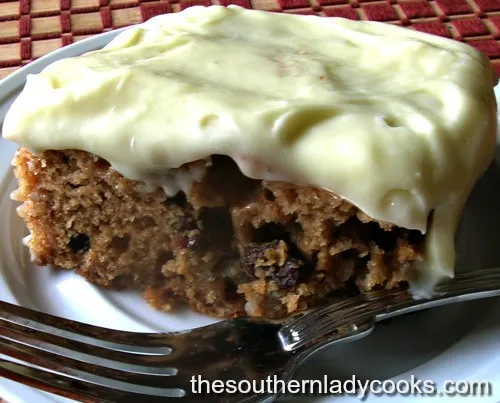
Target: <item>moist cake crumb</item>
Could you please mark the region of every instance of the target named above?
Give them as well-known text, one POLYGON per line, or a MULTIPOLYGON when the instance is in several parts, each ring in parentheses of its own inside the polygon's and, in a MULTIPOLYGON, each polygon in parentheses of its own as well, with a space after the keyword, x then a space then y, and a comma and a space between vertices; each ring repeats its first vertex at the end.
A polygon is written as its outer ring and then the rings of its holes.
MULTIPOLYGON (((168 312, 183 304, 196 311, 218 317, 257 316, 280 318, 316 305, 334 291, 344 289, 353 283, 362 292, 378 287, 391 288, 403 285, 414 275, 414 263, 422 258, 423 236, 420 232, 373 220, 349 202, 325 190, 276 181, 254 180, 244 176, 230 158, 216 155, 190 164, 205 164, 206 172, 187 194, 181 192, 169 198, 161 188, 146 192, 142 183, 125 178, 99 157, 83 151, 48 151, 35 155, 21 148, 12 161, 20 184, 14 198, 24 203, 17 209, 31 231, 29 246, 37 265, 52 265, 65 269, 73 269, 89 281, 101 287, 136 289, 142 291, 144 299, 155 308, 168 312)), ((178 169, 189 169, 189 163, 178 169)))

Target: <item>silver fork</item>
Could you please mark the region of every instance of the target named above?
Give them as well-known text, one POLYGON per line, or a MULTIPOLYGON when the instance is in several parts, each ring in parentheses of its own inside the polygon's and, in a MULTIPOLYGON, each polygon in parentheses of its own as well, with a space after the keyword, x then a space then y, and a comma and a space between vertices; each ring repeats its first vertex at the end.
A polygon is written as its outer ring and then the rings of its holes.
POLYGON ((67 397, 86 402, 138 402, 140 398, 152 403, 183 397, 183 401, 254 402, 275 398, 279 393, 229 393, 221 395, 207 395, 193 391, 192 376, 209 381, 264 380, 269 377, 285 381, 290 380, 297 366, 313 353, 334 343, 357 339, 369 335, 376 322, 402 314, 451 303, 500 295, 500 268, 457 274, 454 280, 438 286, 434 298, 416 300, 405 290, 381 290, 335 300, 324 306, 278 322, 242 318, 229 320, 189 331, 168 333, 135 333, 106 329, 52 316, 0 301, 0 376, 67 397))

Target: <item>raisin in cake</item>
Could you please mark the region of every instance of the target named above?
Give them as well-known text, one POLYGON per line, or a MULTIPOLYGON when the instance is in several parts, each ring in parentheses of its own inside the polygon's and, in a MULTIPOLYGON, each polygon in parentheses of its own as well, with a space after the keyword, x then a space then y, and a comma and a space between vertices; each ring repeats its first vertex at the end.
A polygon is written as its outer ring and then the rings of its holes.
POLYGON ((493 87, 497 81, 486 57, 465 44, 386 24, 273 13, 230 7, 191 7, 179 13, 161 16, 122 33, 101 50, 55 62, 40 73, 28 77, 25 88, 9 111, 3 126, 3 136, 21 145, 12 163, 20 185, 13 197, 22 203, 18 211, 32 233, 27 241, 35 263, 74 270, 98 286, 139 289, 150 304, 165 311, 184 303, 196 311, 220 317, 249 316, 282 317, 318 304, 334 291, 354 287, 362 292, 378 287, 392 288, 410 284, 414 292, 428 294, 437 282, 453 276, 455 255, 452 239, 465 201, 473 185, 493 158, 496 124, 496 108, 493 87))

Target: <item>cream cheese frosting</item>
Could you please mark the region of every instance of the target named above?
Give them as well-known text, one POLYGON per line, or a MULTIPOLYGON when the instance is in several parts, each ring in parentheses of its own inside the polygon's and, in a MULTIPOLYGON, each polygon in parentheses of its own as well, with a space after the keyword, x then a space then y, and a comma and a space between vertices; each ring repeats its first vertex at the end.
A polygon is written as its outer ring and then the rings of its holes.
POLYGON ((44 150, 79 149, 99 155, 127 178, 147 181, 183 164, 220 153, 232 157, 246 176, 261 179, 277 179, 321 187, 342 196, 375 219, 426 232, 426 250, 419 290, 429 290, 440 278, 453 276, 454 256, 453 238, 462 207, 473 185, 494 156, 496 127, 495 76, 486 56, 466 44, 386 24, 248 10, 238 7, 191 7, 179 13, 160 16, 120 34, 101 50, 55 62, 39 74, 29 76, 24 89, 9 111, 3 125, 3 136, 36 153, 44 150))

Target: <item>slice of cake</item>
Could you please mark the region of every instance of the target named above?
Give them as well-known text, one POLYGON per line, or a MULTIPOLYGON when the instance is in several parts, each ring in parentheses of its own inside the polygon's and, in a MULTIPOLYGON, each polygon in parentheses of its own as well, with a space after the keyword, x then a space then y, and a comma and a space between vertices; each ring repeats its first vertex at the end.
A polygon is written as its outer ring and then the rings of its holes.
POLYGON ((192 7, 181 12, 158 17, 122 33, 102 50, 55 62, 39 74, 29 76, 25 88, 8 113, 3 128, 3 136, 22 145, 13 161, 19 186, 13 197, 22 203, 18 211, 32 233, 27 242, 35 263, 73 270, 99 286, 141 289, 147 302, 166 311, 181 303, 197 311, 221 317, 246 315, 279 318, 320 303, 334 290, 357 287, 361 292, 377 287, 399 287, 409 283, 416 294, 428 295, 437 282, 453 276, 455 257, 453 239, 462 208, 473 185, 494 157, 496 124, 495 76, 486 57, 468 45, 386 24, 261 12, 235 7, 192 7))

